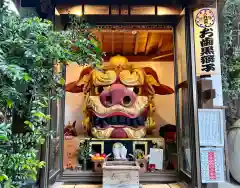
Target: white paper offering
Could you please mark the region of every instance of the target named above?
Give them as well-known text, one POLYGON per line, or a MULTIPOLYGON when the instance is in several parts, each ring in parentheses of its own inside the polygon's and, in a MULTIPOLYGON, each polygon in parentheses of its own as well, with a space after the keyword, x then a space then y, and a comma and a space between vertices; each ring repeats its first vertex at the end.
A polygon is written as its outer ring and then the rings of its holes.
POLYGON ((160 170, 163 169, 163 149, 154 148, 150 148, 150 151, 149 164, 155 164, 156 168, 156 169, 160 170))

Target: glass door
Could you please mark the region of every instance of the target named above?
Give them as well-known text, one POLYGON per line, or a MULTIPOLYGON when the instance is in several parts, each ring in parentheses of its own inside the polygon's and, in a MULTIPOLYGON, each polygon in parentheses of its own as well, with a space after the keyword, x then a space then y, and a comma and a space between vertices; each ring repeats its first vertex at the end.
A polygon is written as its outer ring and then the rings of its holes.
MULTIPOLYGON (((64 105, 62 97, 57 99, 52 101, 51 104, 51 113, 52 117, 50 126, 50 130, 53 131, 54 135, 49 140, 49 147, 48 152, 49 150, 48 157, 48 187, 56 182, 58 176, 62 167, 61 159, 62 155, 61 147, 62 141, 60 135, 63 134, 62 122, 64 122, 64 105)), ((59 65, 54 68, 55 73, 60 75, 65 78, 65 70, 64 66, 59 65)))
POLYGON ((50 185, 54 183, 58 174, 60 171, 60 163, 59 159, 60 155, 60 139, 59 141, 60 135, 60 120, 61 122, 60 109, 61 105, 60 104, 61 101, 59 99, 57 100, 52 102, 52 111, 51 113, 53 118, 52 119, 51 126, 51 130, 54 131, 54 136, 51 137, 49 143, 49 152, 48 156, 49 160, 48 168, 49 178, 49 183, 50 185))
POLYGON ((178 171, 181 178, 183 180, 192 187, 201 187, 200 174, 199 153, 198 134, 197 114, 196 77, 194 60, 193 51, 193 40, 191 34, 192 30, 191 17, 190 11, 185 8, 181 14, 180 19, 175 29, 175 75, 176 107, 177 121, 178 143, 178 171))
MULTIPOLYGON (((44 150, 42 155, 44 156, 44 160, 46 163, 45 167, 42 172, 40 180, 40 187, 44 188, 48 188, 52 186, 56 181, 61 169, 61 146, 60 148, 61 144, 60 136, 63 130, 61 129, 61 125, 63 114, 63 106, 61 98, 53 100, 49 103, 49 112, 47 113, 51 114, 51 120, 49 124, 48 125, 48 130, 50 130, 51 134, 51 136, 46 136, 46 141, 44 146, 44 150)), ((54 69, 54 73, 57 74, 63 74, 63 67, 61 66, 55 66, 54 69)))

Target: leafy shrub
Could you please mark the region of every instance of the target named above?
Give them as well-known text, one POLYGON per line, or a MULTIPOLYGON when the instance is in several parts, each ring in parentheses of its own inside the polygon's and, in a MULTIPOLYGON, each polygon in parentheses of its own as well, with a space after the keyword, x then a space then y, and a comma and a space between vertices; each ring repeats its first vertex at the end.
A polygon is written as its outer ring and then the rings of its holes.
POLYGON ((22 19, 8 9, 9 0, 5 0, 4 5, 0 13, 1 17, 0 21, 0 110, 3 115, 2 122, 0 125, 0 186, 5 187, 20 187, 23 182, 30 179, 36 180, 37 170, 44 166, 44 162, 37 160, 37 147, 45 141, 46 137, 52 134, 48 129, 48 124, 51 117, 48 113, 48 109, 50 101, 61 97, 64 92, 64 86, 65 82, 62 71, 56 71, 57 67, 62 67, 71 62, 76 62, 81 65, 87 64, 95 67, 101 63, 102 59, 102 54, 98 47, 98 43, 95 38, 89 31, 87 27, 76 21, 69 30, 62 32, 53 31, 53 25, 50 21, 41 19, 37 17, 22 19))

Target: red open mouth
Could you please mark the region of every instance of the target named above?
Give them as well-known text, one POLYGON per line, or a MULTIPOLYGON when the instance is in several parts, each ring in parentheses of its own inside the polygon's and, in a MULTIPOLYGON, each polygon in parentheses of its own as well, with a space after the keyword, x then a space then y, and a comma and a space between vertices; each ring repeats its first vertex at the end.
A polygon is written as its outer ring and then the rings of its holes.
POLYGON ((112 132, 110 137, 113 138, 128 138, 128 136, 124 129, 125 128, 130 128, 139 129, 145 126, 145 122, 147 119, 148 110, 147 108, 144 112, 139 115, 132 115, 127 113, 121 112, 115 112, 108 114, 104 115, 100 115, 94 112, 92 118, 92 125, 98 129, 101 129, 114 128, 114 130, 112 132))
POLYGON ((136 128, 140 126, 144 126, 145 125, 146 117, 142 116, 139 116, 135 118, 132 118, 124 116, 111 116, 103 118, 97 117, 98 116, 93 116, 92 121, 93 126, 101 129, 102 128, 107 128, 111 127, 118 128, 123 128, 128 126, 131 127, 136 128))

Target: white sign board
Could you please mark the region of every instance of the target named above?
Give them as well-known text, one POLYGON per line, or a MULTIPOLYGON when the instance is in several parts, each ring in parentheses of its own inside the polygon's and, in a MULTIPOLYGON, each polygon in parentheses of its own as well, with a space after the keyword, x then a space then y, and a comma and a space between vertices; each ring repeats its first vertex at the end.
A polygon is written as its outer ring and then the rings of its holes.
POLYGON ((224 114, 222 109, 199 109, 198 112, 198 118, 199 132, 200 146, 219 146, 223 147, 224 145, 224 118, 223 116, 224 114))
POLYGON ((218 183, 223 182, 225 181, 224 168, 224 152, 223 148, 200 148, 200 155, 201 167, 201 171, 202 183, 218 183))
POLYGON ((198 9, 193 13, 194 17, 194 30, 195 48, 196 70, 198 76, 201 75, 206 75, 219 74, 221 73, 220 62, 220 57, 219 36, 218 31, 217 12, 216 8, 201 8, 203 9, 198 9))
POLYGON ((149 164, 155 164, 155 168, 159 170, 163 169, 163 149, 154 148, 150 148, 150 151, 149 164))

